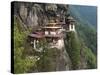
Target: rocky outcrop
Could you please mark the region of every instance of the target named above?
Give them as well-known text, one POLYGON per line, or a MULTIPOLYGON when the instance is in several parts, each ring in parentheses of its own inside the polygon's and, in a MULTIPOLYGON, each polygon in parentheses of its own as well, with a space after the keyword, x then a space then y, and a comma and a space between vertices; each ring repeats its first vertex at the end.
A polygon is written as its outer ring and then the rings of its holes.
MULTIPOLYGON (((50 4, 41 4, 35 3, 37 4, 31 3, 16 3, 15 6, 14 15, 16 15, 19 19, 23 25, 25 25, 27 29, 29 28, 33 28, 34 30, 34 28, 39 26, 46 25, 50 19, 54 19, 53 20, 57 17, 58 13, 60 17, 60 14, 62 18, 66 16, 68 8, 68 6, 66 5, 50 4)), ((59 45, 58 52, 56 50, 55 54, 53 51, 52 56, 50 55, 48 53, 47 57, 50 58, 50 63, 49 63, 46 65, 50 65, 53 67, 49 67, 53 69, 51 70, 60 71, 67 70, 71 69, 71 63, 68 53, 67 53, 65 48, 64 45, 64 41, 63 39, 59 41, 58 44, 59 45), (55 56, 54 58, 53 56, 54 54, 55 56)), ((38 68, 38 71, 43 71, 40 69, 44 67, 40 66, 39 66, 40 70, 38 68)), ((42 58, 40 58, 39 63, 42 63, 40 62, 44 60, 41 60, 42 58)), ((45 58, 45 57, 42 59, 45 59, 44 61, 45 62, 47 61, 45 58)), ((49 69, 44 70, 47 71, 45 70, 49 71, 49 69)), ((45 66, 46 64, 44 66, 47 67, 49 66, 45 66)))
POLYGON ((46 24, 47 22, 48 24, 49 19, 53 18, 57 16, 57 14, 63 15, 67 14, 68 6, 67 5, 63 5, 51 4, 44 4, 38 3, 40 4, 36 3, 23 3, 19 2, 21 3, 16 2, 15 5, 14 15, 15 15, 19 16, 23 23, 27 25, 29 27, 37 26, 40 25, 41 26, 46 24))

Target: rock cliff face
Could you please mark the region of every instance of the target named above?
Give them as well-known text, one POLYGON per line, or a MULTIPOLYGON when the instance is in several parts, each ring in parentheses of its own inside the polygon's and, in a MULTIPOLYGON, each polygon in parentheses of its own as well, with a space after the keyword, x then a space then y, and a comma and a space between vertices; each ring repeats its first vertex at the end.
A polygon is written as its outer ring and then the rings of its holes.
POLYGON ((67 15, 68 7, 67 5, 62 5, 52 4, 48 4, 34 3, 25 3, 21 2, 23 3, 16 2, 14 6, 15 10, 14 11, 14 15, 15 15, 19 16, 23 23, 27 25, 27 27, 31 27, 40 25, 41 26, 46 24, 46 22, 47 24, 49 20, 55 17, 59 14, 59 15, 63 15, 60 17, 64 18, 62 17, 67 15))
MULTIPOLYGON (((32 28, 34 29, 36 27, 46 25, 50 19, 54 19, 58 14, 63 16, 62 17, 67 15, 68 7, 67 5, 62 5, 52 4, 48 4, 32 3, 15 3, 14 9, 15 7, 14 14, 15 15, 18 17, 19 17, 19 18, 25 26, 26 28, 27 29, 32 28)), ((66 53, 66 49, 64 47, 64 41, 63 39, 58 42, 59 43, 59 49, 60 49, 59 52, 60 53, 59 56, 57 55, 59 57, 55 58, 51 58, 53 59, 57 61, 58 62, 54 62, 56 65, 51 65, 54 66, 55 66, 55 70, 58 71, 63 70, 61 71, 65 70, 69 70, 71 65, 71 62, 67 52, 66 53), (61 47, 63 47, 63 49, 60 48, 61 47)), ((54 61, 50 61, 52 62, 54 61)))

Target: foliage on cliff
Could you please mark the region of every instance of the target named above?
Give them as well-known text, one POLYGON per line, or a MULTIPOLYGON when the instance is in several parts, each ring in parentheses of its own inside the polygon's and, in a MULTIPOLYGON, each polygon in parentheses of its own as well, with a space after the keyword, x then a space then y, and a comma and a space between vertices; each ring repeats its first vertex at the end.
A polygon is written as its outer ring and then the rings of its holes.
POLYGON ((28 31, 22 31, 21 27, 20 29, 21 24, 18 19, 14 18, 14 73, 26 73, 30 68, 30 67, 35 65, 36 59, 34 58, 30 59, 30 56, 26 57, 26 55, 23 56, 23 53, 25 49, 25 46, 24 46, 26 38, 27 38, 28 31))
POLYGON ((86 46, 82 40, 80 40, 80 39, 77 34, 78 33, 72 32, 70 32, 66 34, 65 45, 67 51, 70 57, 72 64, 72 69, 79 69, 86 68, 91 69, 96 68, 97 62, 96 56, 95 55, 90 48, 87 47, 87 44, 86 46), (85 64, 82 66, 80 65, 85 64))
POLYGON ((78 69, 79 68, 80 60, 80 43, 75 32, 71 31, 73 32, 70 32, 66 33, 65 46, 68 53, 72 62, 72 69, 78 69))

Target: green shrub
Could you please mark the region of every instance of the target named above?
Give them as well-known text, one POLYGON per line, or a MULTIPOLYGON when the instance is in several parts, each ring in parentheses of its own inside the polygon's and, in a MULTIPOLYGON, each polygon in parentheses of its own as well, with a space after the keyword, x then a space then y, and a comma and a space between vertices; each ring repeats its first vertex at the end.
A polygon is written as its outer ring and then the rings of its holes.
POLYGON ((68 32, 66 35, 65 46, 68 53, 72 62, 72 69, 78 69, 79 68, 80 60, 80 44, 77 36, 75 32, 68 32))
POLYGON ((22 56, 23 58, 23 52, 25 49, 24 45, 28 31, 21 31, 20 28, 21 25, 17 19, 15 17, 14 22, 14 73, 25 73, 29 71, 31 67, 35 65, 36 59, 35 58, 31 58, 30 60, 30 56, 26 57, 25 55, 23 59, 22 56))
POLYGON ((92 69, 96 68, 97 66, 96 56, 95 56, 91 50, 92 49, 90 49, 86 47, 84 47, 84 53, 86 58, 87 64, 87 68, 92 69))

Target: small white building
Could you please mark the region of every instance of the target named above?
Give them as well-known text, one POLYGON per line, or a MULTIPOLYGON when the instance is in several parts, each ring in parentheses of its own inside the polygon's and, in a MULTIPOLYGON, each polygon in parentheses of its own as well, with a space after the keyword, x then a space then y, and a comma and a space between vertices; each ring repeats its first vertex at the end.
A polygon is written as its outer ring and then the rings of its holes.
POLYGON ((70 31, 75 31, 75 21, 70 15, 67 19, 66 23, 67 25, 67 30, 70 31))

